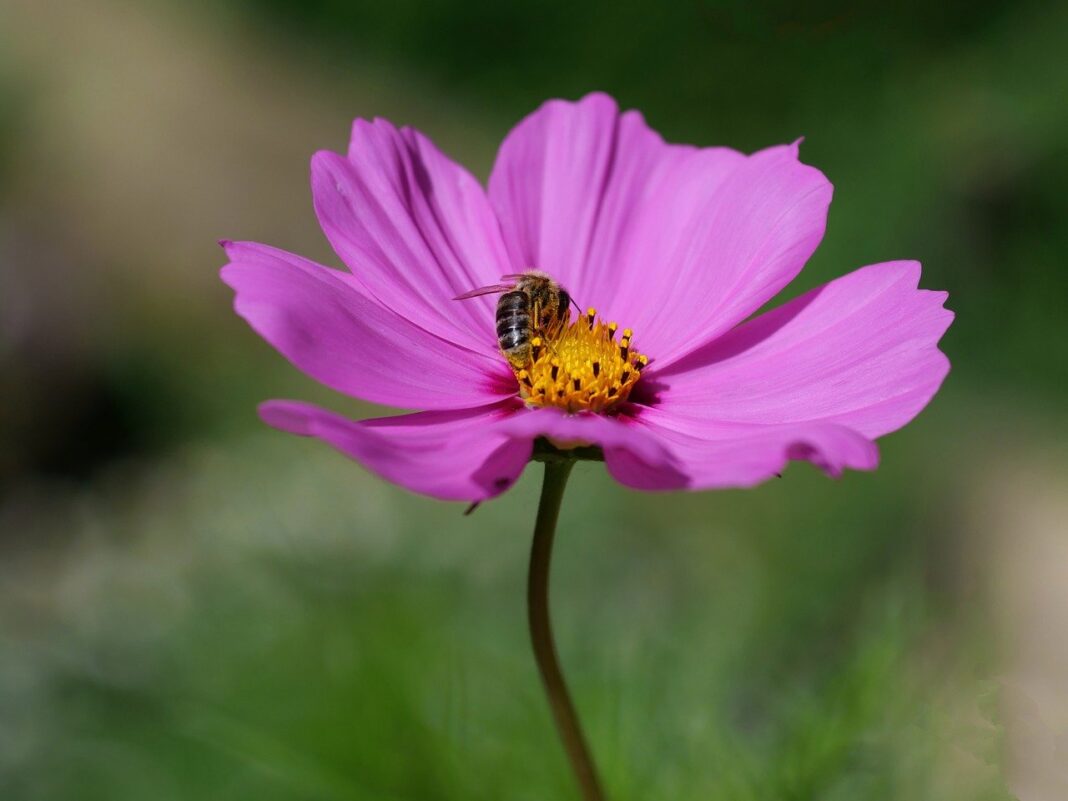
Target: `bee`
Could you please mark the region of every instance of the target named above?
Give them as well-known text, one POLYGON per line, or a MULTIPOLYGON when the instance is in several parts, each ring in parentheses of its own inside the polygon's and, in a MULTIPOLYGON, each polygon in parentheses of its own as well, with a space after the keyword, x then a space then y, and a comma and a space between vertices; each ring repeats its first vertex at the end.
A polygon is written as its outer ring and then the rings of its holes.
POLYGON ((500 350, 515 370, 523 369, 531 360, 532 348, 531 342, 536 335, 550 341, 569 320, 569 306, 574 302, 567 290, 543 272, 531 270, 526 272, 502 276, 502 283, 482 287, 459 295, 454 299, 461 300, 483 295, 501 293, 496 309, 496 331, 500 350))

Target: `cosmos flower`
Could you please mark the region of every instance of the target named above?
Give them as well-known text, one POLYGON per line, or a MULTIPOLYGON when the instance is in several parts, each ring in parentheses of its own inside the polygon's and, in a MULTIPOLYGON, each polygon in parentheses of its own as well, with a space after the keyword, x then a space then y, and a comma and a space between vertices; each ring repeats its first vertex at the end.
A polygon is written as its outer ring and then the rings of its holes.
POLYGON ((277 429, 321 439, 390 481, 432 497, 479 502, 513 485, 539 443, 600 448, 609 474, 624 485, 644 490, 750 487, 780 473, 788 460, 807 460, 835 478, 846 468, 871 471, 879 462, 875 439, 905 425, 929 402, 950 368, 936 344, 952 320, 943 292, 919 290, 920 264, 910 260, 868 265, 753 318, 800 271, 823 237, 832 186, 821 172, 800 162, 796 142, 746 155, 730 149, 668 144, 634 111, 621 113, 612 98, 594 93, 577 102, 549 101, 519 124, 504 140, 486 188, 418 132, 380 119, 355 121, 348 155, 320 151, 312 159, 312 193, 320 226, 348 271, 339 271, 261 244, 227 242, 223 280, 236 291, 235 309, 256 331, 306 374, 343 394, 416 413, 356 421, 304 402, 273 400, 259 407, 262 418, 277 429), (454 297, 529 270, 544 271, 582 305, 520 370, 513 367, 498 348, 494 294, 457 301, 454 297))

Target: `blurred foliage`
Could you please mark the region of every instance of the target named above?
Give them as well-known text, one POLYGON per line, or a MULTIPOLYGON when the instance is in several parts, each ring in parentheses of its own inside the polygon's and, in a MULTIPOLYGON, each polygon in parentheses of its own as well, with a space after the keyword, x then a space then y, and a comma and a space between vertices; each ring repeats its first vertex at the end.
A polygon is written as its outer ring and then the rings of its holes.
MULTIPOLYGON (((802 156, 825 171, 837 187, 826 240, 790 295, 869 262, 912 256, 924 261, 923 287, 948 289, 958 319, 943 344, 955 367, 945 390, 912 427, 883 441, 881 470, 832 483, 803 465, 757 491, 642 497, 614 485, 598 465, 581 466, 565 501, 553 592, 561 652, 613 799, 1007 800, 999 715, 982 707, 988 677, 1000 673, 970 518, 977 476, 1011 449, 1065 435, 1068 344, 1065 329, 1068 173, 1065 37, 1068 7, 1041 3, 858 4, 565 2, 232 0, 196 6, 204 32, 222 19, 234 45, 355 85, 386 74, 379 96, 403 92, 456 139, 468 136, 475 168, 484 173, 493 156, 485 146, 545 98, 606 89, 672 140, 754 149, 806 135, 802 156)), ((6 170, 44 136, 25 121, 47 79, 7 69, 0 52, 0 283, 17 274, 44 277, 26 338, 2 342, 0 490, 0 798, 33 801, 139 799, 539 799, 575 797, 525 642, 522 585, 537 483, 533 467, 516 490, 465 519, 458 510, 390 488, 321 446, 259 431, 252 404, 268 396, 328 398, 229 315, 221 286, 208 300, 154 289, 159 275, 109 286, 115 320, 99 320, 83 282, 48 316, 61 264, 100 277, 119 251, 88 251, 65 225, 31 224, 6 170), (83 331, 104 332, 83 348, 83 331)), ((220 177, 220 190, 253 205, 264 200, 220 177)), ((157 236, 159 220, 131 219, 131 236, 157 236)), ((200 127, 217 123, 206 102, 200 127)), ((184 268, 212 273, 218 261, 184 268)), ((136 277, 143 263, 119 265, 136 277)))
MULTIPOLYGON (((533 466, 516 491, 467 518, 378 482, 324 449, 309 449, 298 464, 287 464, 288 442, 266 435, 238 447, 189 449, 170 467, 140 475, 117 469, 100 490, 52 520, 52 536, 73 523, 83 530, 78 547, 50 568, 52 595, 43 599, 26 580, 10 584, 0 648, 0 700, 18 737, 1 753, 0 794, 18 799, 382 799, 525 799, 574 797, 528 653, 521 591, 539 468, 533 466)), ((680 497, 672 502, 671 530, 655 537, 665 507, 613 485, 597 464, 579 468, 564 509, 554 588, 561 648, 613 799, 914 799, 1001 799, 997 728, 972 719, 985 686, 960 669, 958 649, 975 639, 957 630, 953 647, 938 644, 951 621, 936 612, 930 580, 915 569, 939 524, 937 499, 953 492, 953 478, 931 463, 910 506, 894 506, 895 488, 917 456, 895 446, 886 476, 852 476, 839 486, 805 466, 757 492, 680 497)), ((938 419, 924 426, 925 435, 940 442, 938 419)))

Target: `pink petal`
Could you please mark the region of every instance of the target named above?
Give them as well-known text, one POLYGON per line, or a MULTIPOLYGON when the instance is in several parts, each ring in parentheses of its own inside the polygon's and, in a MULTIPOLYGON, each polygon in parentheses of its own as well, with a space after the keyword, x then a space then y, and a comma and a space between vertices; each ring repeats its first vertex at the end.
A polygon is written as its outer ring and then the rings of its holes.
POLYGON ((648 242, 673 242, 698 200, 705 197, 744 156, 724 148, 702 150, 689 146, 666 144, 636 110, 621 114, 613 98, 594 92, 576 103, 550 100, 518 124, 503 142, 489 181, 489 196, 501 221, 513 263, 545 270, 567 287, 583 308, 592 305, 628 326, 623 312, 612 304, 620 287, 647 284, 657 263, 630 258, 632 246, 648 242))
POLYGON ((294 434, 319 438, 387 480, 415 492, 446 500, 478 501, 496 496, 512 485, 523 471, 532 451, 532 440, 509 437, 495 429, 495 423, 511 412, 508 404, 466 410, 425 412, 356 422, 312 405, 291 401, 269 401, 260 406, 261 418, 270 425, 294 434))
MULTIPOLYGON (((662 367, 735 326, 773 297, 799 273, 822 239, 833 188, 820 171, 799 162, 797 143, 788 146, 774 147, 752 154, 718 184, 707 200, 691 209, 685 226, 674 243, 668 243, 646 284, 656 279, 656 292, 640 285, 620 307, 628 310, 627 325, 636 331, 635 344, 662 367)), ((654 224, 665 224, 662 212, 652 209, 654 224)), ((651 250, 645 258, 654 259, 651 250)))
POLYGON ((235 310, 265 339, 307 375, 340 392, 372 402, 407 408, 452 409, 483 405, 516 392, 514 379, 498 355, 479 354, 437 337, 364 296, 349 276, 280 250, 253 243, 224 243, 230 263, 222 269, 223 280, 236 291, 235 310))
POLYGON ((774 425, 750 425, 728 424, 692 419, 661 409, 644 409, 637 415, 636 424, 661 441, 672 453, 678 473, 674 476, 642 463, 627 452, 619 466, 627 471, 627 483, 640 489, 711 489, 751 487, 781 473, 789 460, 809 461, 832 477, 840 477, 844 469, 873 470, 878 464, 878 450, 874 443, 857 432, 843 426, 821 422, 774 425), (676 476, 685 476, 685 483, 679 483, 676 476))
POLYGON ((531 456, 534 439, 546 437, 561 447, 596 444, 603 448, 608 469, 620 482, 643 488, 649 474, 661 483, 684 487, 688 480, 678 472, 673 456, 661 436, 627 418, 587 414, 569 415, 554 409, 531 410, 512 400, 476 409, 428 412, 355 422, 314 406, 294 401, 270 401, 260 406, 261 417, 269 424, 284 431, 320 438, 385 478, 410 490, 440 498, 473 501, 495 496, 512 485, 531 456))
POLYGON ((543 436, 559 447, 587 444, 597 445, 603 448, 607 470, 621 483, 630 484, 631 464, 638 463, 645 470, 660 476, 662 481, 686 482, 684 478, 677 472, 671 452, 659 438, 627 417, 592 414, 569 415, 560 410, 552 408, 523 409, 499 423, 499 430, 510 436, 532 439, 543 436))
POLYGON ((947 293, 917 290, 921 267, 915 262, 890 262, 865 267, 816 289, 741 326, 665 370, 656 365, 642 378, 656 391, 661 409, 719 422, 762 423, 792 423, 818 420, 847 426, 873 439, 905 425, 929 402, 949 370, 949 362, 936 346, 954 316, 943 307, 947 293))
POLYGON ((734 326, 766 302, 798 273, 822 238, 832 189, 822 173, 797 161, 797 144, 765 150, 747 158, 726 148, 705 149, 665 144, 636 111, 621 114, 611 97, 595 93, 576 103, 550 101, 519 124, 504 141, 489 182, 489 196, 499 216, 513 262, 544 269, 567 287, 582 306, 595 306, 604 315, 634 329, 636 346, 663 365, 734 326))
POLYGON ((370 296, 429 331, 476 350, 495 354, 494 298, 484 297, 460 302, 452 299, 460 293, 499 281, 501 274, 514 272, 501 238, 499 226, 480 184, 466 171, 443 155, 426 137, 409 128, 398 130, 386 120, 355 121, 348 157, 322 151, 312 159, 312 188, 316 213, 332 246, 370 296))

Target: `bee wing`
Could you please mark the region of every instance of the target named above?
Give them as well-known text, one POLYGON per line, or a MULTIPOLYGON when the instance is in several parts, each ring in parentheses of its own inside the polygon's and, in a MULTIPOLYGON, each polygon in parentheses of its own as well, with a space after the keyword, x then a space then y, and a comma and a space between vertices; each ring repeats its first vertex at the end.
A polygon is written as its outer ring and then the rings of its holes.
POLYGON ((509 291, 514 288, 514 284, 508 284, 502 283, 481 287, 458 295, 453 298, 455 300, 462 300, 484 295, 501 293, 509 291))

